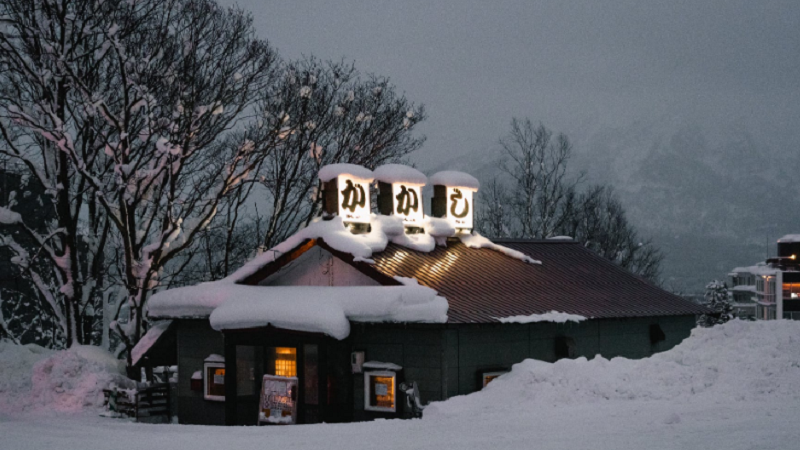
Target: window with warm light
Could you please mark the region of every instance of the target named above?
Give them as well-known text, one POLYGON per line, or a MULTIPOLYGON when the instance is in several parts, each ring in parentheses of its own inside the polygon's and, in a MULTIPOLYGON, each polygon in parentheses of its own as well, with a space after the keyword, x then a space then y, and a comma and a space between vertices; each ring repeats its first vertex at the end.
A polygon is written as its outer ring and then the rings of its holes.
POLYGON ((225 384, 224 380, 225 376, 225 370, 224 363, 205 363, 204 372, 204 399, 216 401, 225 401, 225 384))
POLYGON ((277 347, 275 350, 275 376, 293 377, 297 376, 297 352, 296 348, 282 347, 277 347))
POLYGON ((483 372, 481 377, 482 381, 482 387, 486 387, 490 382, 504 374, 508 372, 509 371, 493 371, 489 372, 483 372))
POLYGON ((365 410, 371 411, 388 412, 396 412, 396 373, 388 371, 383 371, 379 372, 366 372, 364 380, 365 382, 365 410))

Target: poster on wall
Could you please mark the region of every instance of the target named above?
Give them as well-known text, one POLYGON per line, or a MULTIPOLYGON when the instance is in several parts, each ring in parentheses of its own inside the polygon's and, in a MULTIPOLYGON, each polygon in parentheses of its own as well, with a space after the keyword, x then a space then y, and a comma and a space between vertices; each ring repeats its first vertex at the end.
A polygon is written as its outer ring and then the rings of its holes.
POLYGON ((263 375, 262 388, 261 392, 258 424, 292 424, 296 423, 297 415, 297 397, 298 381, 297 377, 287 377, 271 375, 263 375))
POLYGON ((355 223, 370 223, 370 197, 369 182, 346 176, 339 176, 337 182, 339 205, 338 211, 344 222, 355 223))

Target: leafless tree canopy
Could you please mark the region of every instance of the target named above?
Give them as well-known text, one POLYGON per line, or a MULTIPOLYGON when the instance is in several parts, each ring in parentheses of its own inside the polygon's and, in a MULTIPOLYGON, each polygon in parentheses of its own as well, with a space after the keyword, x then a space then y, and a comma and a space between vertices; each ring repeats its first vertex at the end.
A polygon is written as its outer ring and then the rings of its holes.
POLYGON ((624 208, 609 186, 583 186, 583 173, 570 174, 568 170, 573 148, 564 134, 555 135, 542 125, 534 126, 531 121, 514 119, 509 133, 499 141, 506 157, 501 167, 511 182, 504 185, 499 179, 491 180, 480 194, 484 206, 478 217, 478 228, 490 237, 514 237, 542 239, 563 235, 572 237, 600 255, 639 275, 657 282, 663 254, 648 240, 641 238, 626 218, 624 208))
POLYGON ((254 35, 251 18, 239 9, 223 9, 211 0, 8 0, 0 5, 0 156, 21 178, 12 191, 0 197, 0 248, 9 254, 15 269, 31 287, 27 295, 0 295, 0 327, 11 336, 24 315, 15 313, 23 303, 34 301, 42 314, 49 314, 57 325, 52 345, 87 343, 95 324, 85 318, 102 316, 103 305, 115 299, 117 320, 111 326, 123 349, 136 344, 146 327, 144 310, 148 295, 158 288, 225 276, 261 245, 270 246, 310 220, 319 210, 317 168, 330 162, 351 162, 371 167, 401 159, 424 141, 411 133, 425 112, 398 94, 385 78, 360 75, 351 64, 321 62, 311 57, 297 62, 281 62, 269 44, 254 35), (30 189, 47 194, 38 214, 32 214, 17 196, 30 189))

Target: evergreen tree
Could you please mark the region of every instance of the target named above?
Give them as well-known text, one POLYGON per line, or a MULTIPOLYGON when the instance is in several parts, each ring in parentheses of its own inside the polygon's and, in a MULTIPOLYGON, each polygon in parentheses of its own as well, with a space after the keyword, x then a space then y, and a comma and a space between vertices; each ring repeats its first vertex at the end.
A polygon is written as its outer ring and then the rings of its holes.
POLYGON ((698 325, 705 327, 710 327, 717 324, 723 324, 736 317, 732 302, 731 296, 726 283, 715 280, 706 285, 706 291, 704 295, 706 306, 714 312, 699 317, 698 325))

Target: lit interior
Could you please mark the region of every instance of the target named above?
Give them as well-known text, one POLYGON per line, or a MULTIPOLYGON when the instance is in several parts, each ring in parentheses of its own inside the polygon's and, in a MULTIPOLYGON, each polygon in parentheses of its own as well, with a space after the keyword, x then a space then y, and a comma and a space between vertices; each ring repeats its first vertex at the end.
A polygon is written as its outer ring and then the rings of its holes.
POLYGON ((394 377, 388 376, 372 376, 370 380, 370 400, 371 406, 394 410, 395 406, 395 400, 394 377))
POLYGON ((282 347, 277 347, 275 350, 275 376, 293 377, 297 376, 296 348, 282 347))
POLYGON ((215 367, 207 367, 207 390, 206 395, 209 396, 224 397, 225 393, 224 381, 225 371, 225 367, 215 367))

